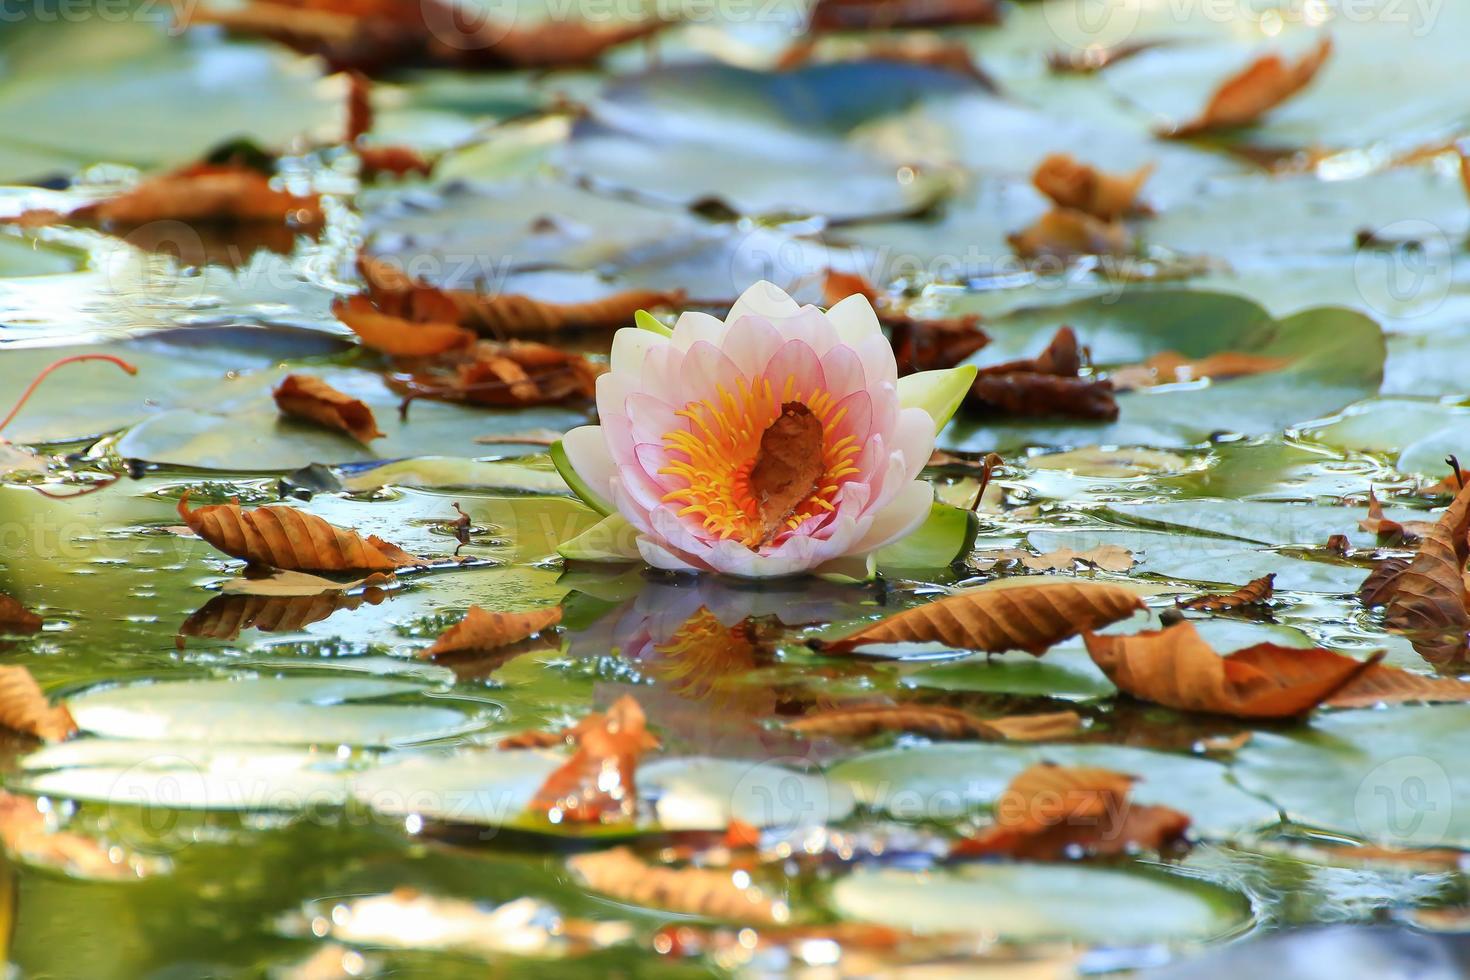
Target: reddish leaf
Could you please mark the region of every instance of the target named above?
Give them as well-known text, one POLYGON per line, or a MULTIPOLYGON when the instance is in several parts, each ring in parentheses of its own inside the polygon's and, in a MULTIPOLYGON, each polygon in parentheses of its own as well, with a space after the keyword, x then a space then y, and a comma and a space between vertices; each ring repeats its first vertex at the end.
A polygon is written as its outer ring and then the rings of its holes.
POLYGON ((133 227, 164 220, 229 224, 262 222, 285 223, 305 229, 319 225, 324 218, 317 194, 298 195, 273 187, 269 176, 250 166, 238 164, 197 164, 167 174, 144 179, 138 185, 111 198, 83 206, 68 213, 61 220, 96 224, 105 227, 133 227))
POLYGON ((375 536, 361 537, 355 532, 337 528, 320 518, 281 504, 244 510, 236 503, 201 506, 191 511, 188 507, 189 492, 185 492, 179 501, 177 511, 191 530, 220 551, 254 564, 295 571, 386 571, 423 562, 422 560, 375 536))
POLYGON ((1381 658, 1381 652, 1362 662, 1326 650, 1289 648, 1263 643, 1221 657, 1186 620, 1162 629, 1123 636, 1083 633, 1090 656, 1117 687, 1133 697, 1182 710, 1251 718, 1289 718, 1302 716, 1346 686, 1381 658))
POLYGON ((1063 260, 1092 255, 1119 256, 1132 252, 1133 243, 1126 227, 1121 224, 1105 222, 1082 211, 1065 208, 1055 208, 1042 216, 1031 226, 1006 238, 1015 253, 1023 259, 1049 258, 1063 260))
POLYGON ((19 633, 29 633, 38 631, 42 628, 44 621, 42 617, 32 612, 11 596, 0 592, 0 632, 19 633))
POLYGON ((1041 762, 1016 776, 995 803, 995 822, 978 837, 961 841, 951 849, 951 856, 1004 855, 1024 860, 1059 861, 1080 853, 1098 856, 1115 855, 1137 850, 1163 850, 1181 841, 1190 824, 1189 816, 1167 807, 1133 804, 1127 799, 1135 778, 1105 769, 1059 766, 1041 762))
POLYGON ((68 709, 63 705, 52 706, 27 668, 23 666, 0 666, 0 726, 50 742, 62 741, 77 733, 77 727, 68 709))
POLYGON ((969 405, 979 410, 1019 417, 1061 417, 1108 421, 1118 418, 1119 411, 1110 382, 1045 374, 1018 372, 1004 375, 977 377, 968 396, 969 405))
POLYGON ((1125 618, 1146 607, 1135 591, 1120 585, 1078 581, 1035 581, 1003 588, 991 587, 955 594, 917 606, 834 641, 813 641, 813 646, 825 653, 849 653, 861 645, 937 641, 955 648, 997 652, 1019 649, 1039 655, 1052 645, 1085 630, 1096 629, 1125 618))
POLYGON ((561 622, 562 608, 557 606, 520 613, 489 612, 477 605, 471 605, 459 623, 445 631, 431 646, 419 651, 418 657, 433 658, 444 654, 490 650, 518 642, 555 626, 561 622))
POLYGON ((273 391, 274 399, 281 413, 307 419, 329 428, 340 430, 365 443, 385 435, 378 428, 371 408, 359 399, 353 398, 335 389, 320 379, 307 375, 289 374, 273 391))
POLYGON ((400 296, 400 309, 412 314, 407 316, 374 306, 370 297, 360 295, 333 302, 333 313, 354 332, 365 346, 392 356, 411 357, 431 356, 471 345, 475 340, 474 333, 457 325, 454 319, 458 312, 451 307, 451 319, 438 321, 420 319, 417 314, 428 314, 437 294, 436 290, 417 290, 400 296))
POLYGON ((1470 547, 1466 537, 1470 529, 1470 487, 1461 491, 1436 524, 1427 531, 1417 553, 1408 566, 1388 583, 1383 583, 1375 597, 1386 598, 1386 621, 1392 626, 1410 631, 1455 633, 1463 647, 1465 634, 1470 628, 1470 610, 1467 606, 1464 570, 1470 547))
POLYGON ((764 544, 786 527, 799 505, 820 489, 819 482, 824 472, 822 424, 815 414, 799 401, 782 404, 781 414, 765 429, 749 475, 749 493, 759 509, 760 543, 764 544))
POLYGON ((595 397, 595 381, 607 368, 581 355, 543 344, 526 341, 495 342, 480 341, 465 349, 449 351, 434 357, 399 361, 398 370, 388 376, 390 385, 412 398, 424 397, 508 407, 548 404, 595 397))
POLYGON ((1385 559, 1377 563, 1360 588, 1359 597, 1364 606, 1370 608, 1386 604, 1396 588, 1398 578, 1409 566, 1411 562, 1408 558, 1395 557, 1385 559))
POLYGON ((1154 169, 1150 163, 1125 176, 1111 175, 1079 162, 1067 154, 1053 153, 1041 161, 1032 177, 1033 185, 1059 207, 1083 212, 1103 221, 1113 221, 1139 209, 1137 200, 1139 191, 1154 169))
POLYGON ((1210 131, 1248 125, 1304 88, 1313 78, 1332 52, 1331 38, 1323 36, 1314 49, 1290 66, 1277 53, 1263 56, 1221 84, 1199 115, 1164 134, 1171 137, 1184 137, 1210 131))
POLYGON ((1204 595, 1187 600, 1181 600, 1176 603, 1180 608, 1212 612, 1225 611, 1252 605, 1262 604, 1270 600, 1273 594, 1275 574, 1271 573, 1267 575, 1249 582, 1240 588, 1229 593, 1204 595))
POLYGON ((997 25, 1002 21, 998 0, 818 0, 810 15, 809 30, 813 32, 926 28, 974 24, 997 25))
POLYGON ((1198 359, 1189 359, 1171 350, 1154 355, 1142 364, 1120 367, 1109 372, 1109 378, 1120 391, 1205 379, 1217 381, 1279 370, 1289 365, 1292 359, 1231 351, 1217 353, 1198 359))
POLYGON ((554 823, 606 822, 632 819, 637 803, 635 772, 639 755, 658 746, 657 740, 646 730, 644 712, 631 696, 623 696, 604 714, 589 715, 571 732, 578 749, 568 761, 549 776, 530 805, 531 811, 545 814, 554 823))
POLYGON ((1393 704, 1409 702, 1457 702, 1470 701, 1470 683, 1453 678, 1430 676, 1376 664, 1331 696, 1325 703, 1331 707, 1354 708, 1372 707, 1378 704, 1393 704))

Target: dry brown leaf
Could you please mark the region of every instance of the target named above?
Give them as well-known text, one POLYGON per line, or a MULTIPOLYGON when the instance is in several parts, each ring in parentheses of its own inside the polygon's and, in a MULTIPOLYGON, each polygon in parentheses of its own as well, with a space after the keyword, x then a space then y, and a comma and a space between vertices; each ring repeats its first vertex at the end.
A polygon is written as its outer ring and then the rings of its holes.
POLYGON ((951 856, 1005 855, 1025 860, 1062 860, 1079 853, 1094 855, 1114 855, 1136 850, 1162 850, 1181 841, 1189 826, 1190 817, 1169 807, 1136 805, 1127 800, 1135 777, 1100 768, 1064 767, 1042 762, 1019 773, 995 802, 995 822, 978 837, 960 841, 951 849, 951 856))
POLYGON ((971 79, 990 90, 995 90, 995 83, 976 63, 969 48, 963 43, 929 35, 885 36, 865 40, 856 47, 845 46, 838 52, 829 52, 813 35, 795 43, 781 55, 775 66, 778 71, 791 71, 813 63, 856 62, 887 62, 916 65, 951 72, 971 79))
POLYGON ((1075 377, 1079 374, 1082 364, 1080 348, 1075 332, 1069 325, 1058 328, 1044 351, 1036 357, 1009 361, 991 365, 982 366, 977 370, 980 376, 1002 376, 1019 373, 1075 377))
POLYGON ((64 217, 66 221, 95 223, 107 227, 131 227, 163 220, 224 223, 285 222, 297 227, 315 227, 324 220, 318 195, 298 195, 272 187, 269 176, 252 167, 232 164, 198 164, 167 174, 145 179, 135 187, 113 197, 77 208, 64 217))
POLYGON ((1177 709, 1247 718, 1292 718, 1304 715, 1358 678, 1381 658, 1381 652, 1362 662, 1326 650, 1293 648, 1261 643, 1223 656, 1210 647, 1189 621, 1180 621, 1163 629, 1122 636, 1083 633, 1089 655, 1119 689, 1136 698, 1177 709))
MULTIPOLYGON (((453 318, 446 321, 430 321, 388 312, 376 306, 369 297, 361 295, 335 301, 332 308, 333 314, 353 331, 365 346, 391 356, 410 357, 432 356, 474 344, 474 332, 457 325, 453 318)), ((400 308, 411 309, 418 305, 417 297, 434 297, 436 290, 418 290, 404 296, 400 308)), ((458 315, 451 305, 449 312, 453 317, 458 315)))
POLYGON ((1340 533, 1330 535, 1324 545, 1324 549, 1334 553, 1341 557, 1346 556, 1352 551, 1351 543, 1347 535, 1340 533))
POLYGON ((674 868, 646 863, 625 846, 573 856, 567 863, 588 888, 629 904, 703 917, 761 924, 776 924, 788 920, 787 908, 753 886, 737 884, 736 875, 745 873, 729 869, 674 868))
POLYGON ((1367 516, 1359 522, 1359 528, 1373 534, 1378 538, 1380 544, 1414 544, 1433 531, 1436 522, 1428 521, 1412 521, 1398 522, 1385 517, 1381 501, 1377 497, 1375 492, 1370 487, 1367 516))
POLYGON ((443 654, 492 650, 518 642, 561 623, 562 608, 557 606, 520 613, 489 612, 477 605, 471 605, 460 622, 440 635, 433 645, 419 651, 418 656, 430 659, 443 654))
POLYGON ((985 719, 986 726, 1003 739, 1013 741, 1047 741, 1069 737, 1082 729, 1082 717, 1074 711, 1059 711, 985 719))
POLYGON ((364 444, 385 435, 378 429, 372 409, 359 399, 353 398, 339 391, 320 379, 308 375, 290 374, 273 391, 273 397, 280 411, 284 414, 311 420, 325 427, 345 432, 364 444))
POLYGON ((1009 374, 977 376, 967 397, 967 402, 973 409, 1020 417, 1065 417, 1092 420, 1114 420, 1120 412, 1109 381, 1034 373, 1017 372, 1009 374))
POLYGON ((1407 631, 1456 633, 1461 647, 1465 642, 1465 634, 1470 628, 1470 607, 1467 603, 1464 570, 1470 547, 1466 537, 1470 530, 1470 487, 1461 491, 1433 528, 1427 531, 1417 553, 1408 565, 1379 591, 1386 600, 1386 623, 1407 631))
POLYGON ((1470 470, 1457 469, 1452 474, 1440 480, 1422 487, 1417 491, 1420 495, 1433 497, 1442 496, 1455 496, 1465 485, 1470 484, 1470 470))
POLYGON ((1224 611, 1267 602, 1273 596, 1275 573, 1270 573, 1228 593, 1203 595, 1186 600, 1181 600, 1176 603, 1181 609, 1215 612, 1224 611))
POLYGON ((937 739, 1009 739, 1021 741, 1037 741, 1073 734, 1080 726, 1080 716, 1071 711, 993 719, 984 719, 962 710, 941 706, 907 704, 860 706, 821 711, 784 724, 785 729, 811 736, 862 738, 886 732, 905 732, 937 739))
POLYGON ((1130 569, 1136 561, 1131 552, 1117 545, 1103 545, 1080 552, 1067 548, 1037 555, 1020 549, 1006 549, 993 554, 998 561, 1017 561, 1025 567, 1035 571, 1073 570, 1078 563, 1105 570, 1121 572, 1130 569))
POLYGON ((1272 53, 1257 59, 1240 72, 1226 80, 1217 88, 1199 115, 1161 135, 1178 138, 1216 130, 1248 125, 1301 90, 1312 80, 1332 51, 1331 37, 1323 36, 1315 47, 1289 66, 1279 54, 1272 53))
POLYGON ((50 742, 62 741, 77 733, 77 726, 65 704, 52 706, 27 668, 23 666, 0 666, 0 726, 50 742))
POLYGON ((593 714, 583 719, 568 735, 575 740, 578 749, 567 762, 551 774, 539 789, 529 808, 556 823, 614 822, 632 819, 638 802, 635 775, 638 758, 645 752, 658 746, 658 742, 646 729, 646 717, 635 699, 625 695, 613 704, 606 714, 593 714))
POLYGON ((1067 154, 1053 152, 1040 162, 1032 177, 1032 184, 1059 207, 1083 212, 1108 223, 1139 209, 1138 194, 1155 167, 1149 163, 1127 175, 1119 176, 1105 173, 1078 161, 1067 154))
POLYGON ((1118 390, 1131 390, 1161 385, 1208 379, 1216 381, 1279 370, 1291 364, 1291 358, 1276 357, 1232 351, 1218 352, 1199 359, 1191 359, 1171 350, 1154 355, 1142 364, 1120 367, 1109 372, 1109 378, 1118 390))
POLYGON ((32 612, 11 596, 0 592, 0 632, 21 633, 36 632, 42 628, 44 621, 42 617, 32 612))
MULTIPOLYGON (((182 650, 187 636, 230 640, 251 627, 264 632, 297 632, 342 610, 355 610, 363 604, 377 605, 390 595, 375 583, 360 592, 351 592, 341 589, 305 594, 261 594, 241 593, 216 595, 182 623, 176 633, 175 645, 182 650)), ((380 572, 372 578, 381 578, 380 572)))
POLYGON ((608 369, 605 364, 592 361, 584 355, 529 341, 492 342, 480 341, 466 349, 447 352, 432 358, 401 360, 388 378, 389 384, 411 399, 422 397, 507 407, 549 404, 595 397, 596 379, 608 369))
POLYGON ((881 323, 888 328, 900 377, 921 371, 944 369, 958 365, 987 344, 991 338, 979 327, 980 317, 976 314, 939 318, 915 318, 899 311, 861 275, 841 272, 828 268, 824 284, 824 302, 829 307, 852 295, 862 295, 872 304, 881 323))
POLYGON ((1410 566, 1410 559, 1398 557, 1384 559, 1377 563, 1364 582, 1359 591, 1359 598, 1364 606, 1370 608, 1387 603, 1395 588, 1397 579, 1410 566))
POLYGON ((973 24, 996 25, 1001 22, 1001 9, 997 0, 818 0, 810 15, 809 30, 813 33, 835 31, 880 30, 926 28, 973 24))
POLYGON ((1009 588, 984 588, 952 595, 917 606, 837 640, 812 644, 824 653, 849 653, 861 645, 937 641, 959 649, 995 652, 1022 650, 1038 655, 1057 643, 1083 631, 1101 628, 1147 608, 1136 591, 1120 585, 1077 581, 1030 582, 1009 588))
POLYGON ((770 540, 786 526, 797 507, 819 489, 819 482, 824 471, 822 459, 823 431, 821 421, 801 402, 789 402, 782 405, 781 414, 765 429, 748 478, 750 495, 756 502, 759 512, 762 544, 770 540))
POLYGON ((1060 74, 1091 74, 1138 54, 1169 42, 1160 40, 1127 43, 1108 48, 1091 45, 1086 47, 1052 51, 1047 54, 1047 65, 1052 72, 1060 74))
POLYGON ((291 571, 387 571, 419 563, 423 560, 375 536, 362 537, 355 532, 338 528, 318 517, 281 504, 244 510, 236 503, 188 508, 189 491, 184 493, 178 504, 178 514, 194 532, 218 550, 251 563, 291 571))
POLYGON ((1099 255, 1116 256, 1128 254, 1133 248, 1132 239, 1125 225, 1103 221, 1082 211, 1065 208, 1053 208, 1026 229, 1008 236, 1008 241, 1013 251, 1023 259, 1048 258, 1066 260, 1082 256, 1099 255))
POLYGON ((1455 702, 1470 701, 1470 683, 1455 678, 1431 676, 1377 664, 1340 689, 1324 702, 1327 706, 1342 708, 1359 708, 1372 707, 1378 704, 1395 704, 1409 702, 1455 702))

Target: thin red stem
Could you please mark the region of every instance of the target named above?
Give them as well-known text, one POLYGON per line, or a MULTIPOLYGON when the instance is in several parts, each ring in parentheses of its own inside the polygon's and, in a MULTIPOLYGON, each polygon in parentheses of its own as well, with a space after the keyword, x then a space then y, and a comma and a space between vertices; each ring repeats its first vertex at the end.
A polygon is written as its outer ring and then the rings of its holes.
POLYGON ((0 430, 6 428, 15 417, 40 384, 55 370, 70 363, 98 360, 112 363, 130 375, 136 375, 138 370, 135 366, 113 355, 92 353, 69 356, 62 358, 45 367, 31 382, 22 394, 16 404, 0 423, 0 430))

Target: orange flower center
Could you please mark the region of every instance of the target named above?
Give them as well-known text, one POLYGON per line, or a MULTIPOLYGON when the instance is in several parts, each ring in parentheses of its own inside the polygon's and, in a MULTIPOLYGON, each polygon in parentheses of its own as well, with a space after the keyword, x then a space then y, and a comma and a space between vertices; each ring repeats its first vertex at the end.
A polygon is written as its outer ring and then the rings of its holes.
POLYGON ((819 388, 806 393, 796 391, 795 378, 788 375, 779 398, 769 379, 759 379, 749 387, 742 378, 735 393, 719 386, 714 397, 687 403, 677 414, 691 421, 689 428, 667 431, 661 439, 671 461, 659 474, 676 477, 682 486, 665 494, 662 501, 683 504, 679 516, 695 516, 705 530, 723 539, 735 538, 749 547, 757 547, 763 536, 758 502, 748 482, 766 429, 779 417, 783 403, 802 402, 823 425, 823 474, 816 491, 799 504, 787 520, 787 529, 794 529, 817 513, 834 511, 833 499, 844 478, 859 472, 854 460, 862 448, 851 435, 835 438, 835 430, 847 413, 846 408, 837 408, 830 393, 819 388))

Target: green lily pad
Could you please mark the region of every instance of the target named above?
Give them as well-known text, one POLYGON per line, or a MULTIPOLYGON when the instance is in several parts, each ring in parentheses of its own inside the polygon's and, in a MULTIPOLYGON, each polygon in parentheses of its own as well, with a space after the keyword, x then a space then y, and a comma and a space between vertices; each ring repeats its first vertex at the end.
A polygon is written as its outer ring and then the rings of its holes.
POLYGON ((1244 897, 1183 875, 1066 865, 974 865, 920 872, 893 869, 859 870, 839 880, 832 888, 832 905, 842 917, 926 934, 983 932, 1004 942, 1066 941, 1115 945, 1217 940, 1243 930, 1252 916, 1244 897))

